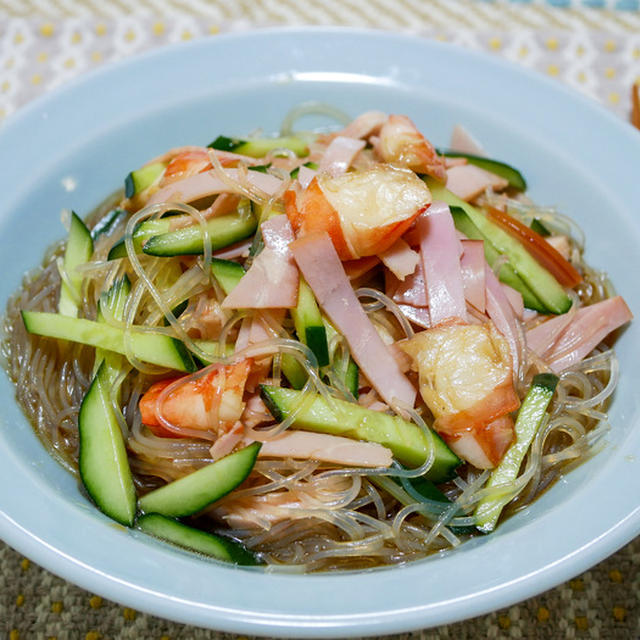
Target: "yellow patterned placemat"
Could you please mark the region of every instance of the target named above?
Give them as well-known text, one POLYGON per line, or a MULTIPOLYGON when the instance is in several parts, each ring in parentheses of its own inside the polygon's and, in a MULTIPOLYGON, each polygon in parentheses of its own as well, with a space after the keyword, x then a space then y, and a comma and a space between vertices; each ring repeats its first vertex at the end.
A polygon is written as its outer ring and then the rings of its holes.
MULTIPOLYGON (((42 93, 96 67, 154 47, 235 30, 281 25, 309 24, 340 25, 402 30, 501 56, 558 79, 595 98, 624 118, 628 118, 630 85, 640 81, 640 13, 556 8, 540 3, 517 4, 468 0, 329 0, 317 3, 298 0, 141 0, 137 2, 86 0, 0 0, 0 124, 20 107, 42 93)), ((526 602, 480 618, 431 630, 393 637, 398 639, 553 638, 640 639, 640 538, 615 555, 572 581, 526 602)), ((0 542, 0 638, 74 639, 133 638, 228 638, 232 636, 168 622, 101 599, 54 576, 0 542)))

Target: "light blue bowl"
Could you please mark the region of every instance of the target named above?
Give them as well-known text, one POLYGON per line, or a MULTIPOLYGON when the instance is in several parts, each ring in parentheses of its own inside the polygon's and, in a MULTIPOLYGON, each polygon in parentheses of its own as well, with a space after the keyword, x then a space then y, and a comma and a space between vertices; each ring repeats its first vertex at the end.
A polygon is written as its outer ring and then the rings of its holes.
MULTIPOLYGON (((340 29, 269 30, 218 37, 159 51, 107 67, 29 105, 6 123, 0 134, 0 236, 2 240, 0 294, 1 304, 19 285, 23 273, 39 263, 45 249, 64 234, 58 219, 61 208, 72 208, 83 216, 121 184, 127 172, 173 145, 207 143, 220 133, 243 134, 258 128, 275 132, 288 109, 307 100, 322 100, 355 115, 369 108, 408 114, 437 146, 445 145, 454 124, 463 123, 485 144, 489 154, 520 167, 530 184, 530 193, 538 202, 555 205, 578 221, 587 233, 588 261, 608 272, 637 315, 640 242, 640 134, 595 104, 540 76, 480 54, 406 36, 340 29), (65 190, 66 178, 75 179, 75 191, 65 190)), ((0 380, 0 393, 5 402, 0 431, 0 536, 14 547, 54 573, 108 598, 173 620, 234 632, 306 637, 384 634, 451 622, 509 605, 560 583, 614 552, 640 532, 639 324, 627 328, 618 346, 622 375, 611 413, 612 428, 606 449, 551 488, 532 506, 503 524, 495 534, 468 542, 455 552, 397 568, 332 575, 280 575, 233 568, 195 557, 113 524, 87 502, 71 477, 48 456, 14 402, 13 388, 4 375, 0 380)))

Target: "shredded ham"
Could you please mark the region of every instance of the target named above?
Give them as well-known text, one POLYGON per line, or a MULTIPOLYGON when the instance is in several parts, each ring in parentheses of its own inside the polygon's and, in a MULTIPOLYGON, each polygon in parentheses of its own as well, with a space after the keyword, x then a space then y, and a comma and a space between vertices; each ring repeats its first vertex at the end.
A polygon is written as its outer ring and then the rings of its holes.
POLYGON ((289 249, 289 243, 294 240, 293 232, 286 216, 278 215, 260 225, 266 246, 255 259, 247 272, 224 300, 222 304, 222 308, 292 308, 296 306, 298 293, 298 272, 289 249))
POLYGON ((383 263, 399 280, 404 281, 406 277, 414 273, 420 259, 419 253, 413 251, 409 245, 400 237, 390 248, 383 252, 379 256, 383 263))
POLYGON ((363 373, 386 402, 391 405, 395 398, 412 407, 415 400, 416 390, 402 372, 359 303, 328 234, 308 234, 290 245, 294 257, 301 271, 314 293, 318 302, 337 329, 347 340, 352 355, 363 373))
POLYGON ((317 175, 317 171, 303 165, 299 167, 297 179, 302 188, 306 189, 312 181, 317 175))
MULTIPOLYGON (((166 202, 173 202, 188 203, 206 197, 222 193, 235 193, 234 189, 218 178, 212 172, 208 172, 196 174, 170 184, 156 191, 148 200, 148 204, 154 204, 166 202)), ((245 180, 254 187, 259 189, 269 196, 273 195, 281 188, 282 182, 278 177, 255 171, 247 171, 245 175, 241 175, 238 169, 228 169, 226 172, 231 180, 241 182, 245 180)))
MULTIPOLYGON (((630 321, 634 317, 621 295, 615 297, 578 309, 566 327, 559 334, 550 348, 545 352, 545 358, 554 372, 558 373, 579 362, 585 357, 611 332, 630 321)), ((549 331, 551 335, 555 330, 554 324, 559 325, 561 316, 549 320, 526 333, 528 337, 533 332, 549 331)), ((532 342, 536 344, 535 338, 532 342)))
POLYGON ((368 111, 358 116, 345 127, 338 135, 353 138, 361 138, 365 139, 378 132, 387 119, 387 114, 377 111, 368 111))
POLYGON ((508 181, 503 178, 472 164, 465 164, 452 167, 446 170, 447 175, 446 188, 463 200, 470 201, 482 194, 488 188, 498 191, 505 189, 508 185, 508 181))
POLYGON ((514 312, 519 319, 522 319, 524 314, 524 304, 523 297, 521 293, 505 283, 501 283, 503 291, 505 294, 514 312))
POLYGON ((485 265, 484 242, 480 240, 472 240, 462 239, 461 243, 463 250, 460 262, 465 299, 479 311, 485 313, 486 298, 485 289, 485 265))
POLYGON ((274 437, 270 437, 265 430, 262 446, 258 456, 262 458, 268 457, 302 459, 310 459, 347 466, 354 466, 371 468, 378 467, 390 467, 392 460, 392 453, 388 448, 376 443, 362 442, 339 436, 301 431, 286 431, 274 437))
POLYGON ((429 328, 432 326, 428 308, 420 308, 409 305, 399 304, 398 306, 407 319, 408 319, 413 323, 424 328, 429 328))
POLYGON ((518 375, 520 363, 524 360, 526 354, 520 327, 512 307, 498 279, 489 265, 485 263, 486 295, 486 311, 498 330, 506 339, 510 349, 512 358, 514 375, 518 375))
POLYGON ((424 271, 422 260, 420 260, 416 266, 415 271, 410 275, 405 277, 404 281, 400 281, 389 271, 385 272, 386 292, 395 302, 410 305, 414 307, 427 307, 428 303, 424 271))
POLYGON ((463 126, 458 124, 453 128, 449 146, 451 151, 473 155, 481 156, 485 155, 483 148, 478 142, 463 126))
POLYGON ((420 246, 423 267, 425 276, 430 315, 434 326, 453 319, 459 319, 464 322, 467 318, 466 305, 460 265, 461 244, 458 238, 449 208, 445 203, 435 202, 418 219, 416 225, 421 237, 420 246))
POLYGON ((224 248, 213 252, 213 256, 220 259, 231 260, 238 258, 247 258, 254 239, 250 238, 224 248))
POLYGON ((365 141, 363 140, 341 136, 337 136, 331 142, 323 155, 318 168, 319 172, 325 172, 334 177, 343 174, 348 170, 357 154, 365 147, 365 141))

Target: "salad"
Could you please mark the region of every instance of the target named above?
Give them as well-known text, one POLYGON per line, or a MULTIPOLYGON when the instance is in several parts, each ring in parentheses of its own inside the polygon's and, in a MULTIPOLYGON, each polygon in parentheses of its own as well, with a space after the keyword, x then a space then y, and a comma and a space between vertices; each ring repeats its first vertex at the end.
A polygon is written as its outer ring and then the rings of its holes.
POLYGON ((78 478, 88 498, 108 517, 177 545, 228 562, 292 567, 307 571, 362 568, 409 561, 457 545, 470 536, 491 533, 504 518, 529 504, 560 476, 595 453, 608 426, 606 408, 619 376, 612 346, 616 331, 633 318, 606 277, 583 261, 584 239, 573 220, 527 199, 525 177, 514 167, 489 157, 461 126, 454 130, 449 150, 436 149, 408 116, 369 111, 329 133, 283 131, 279 137, 219 135, 208 147, 186 146, 170 150, 127 175, 124 189, 84 220, 70 213, 68 240, 52 248, 8 304, 3 349, 19 402, 45 445, 78 478))

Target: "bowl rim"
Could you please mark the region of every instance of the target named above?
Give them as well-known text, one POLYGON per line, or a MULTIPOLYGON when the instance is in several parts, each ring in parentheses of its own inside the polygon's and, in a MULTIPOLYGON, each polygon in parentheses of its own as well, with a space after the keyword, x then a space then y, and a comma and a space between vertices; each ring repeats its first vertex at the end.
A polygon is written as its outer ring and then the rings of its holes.
MULTIPOLYGON (((10 545, 54 573, 86 589, 98 592, 113 600, 180 622, 227 631, 268 635, 274 633, 294 637, 336 637, 351 635, 394 633, 466 619, 512 604, 552 587, 598 562, 628 542, 640 532, 640 503, 634 509, 612 522, 594 538, 552 560, 542 567, 483 590, 446 601, 402 607, 396 604, 388 610, 364 611, 354 614, 320 612, 248 611, 238 607, 207 606, 181 598, 157 592, 149 585, 137 584, 90 565, 69 553, 68 549, 55 546, 0 507, 0 536, 10 545)), ((622 120, 595 102, 536 72, 521 68, 500 58, 419 37, 377 30, 342 27, 283 27, 225 34, 153 49, 140 54, 110 63, 76 78, 22 107, 8 119, 0 130, 0 141, 8 132, 24 128, 43 111, 53 106, 72 90, 89 91, 104 79, 127 69, 143 67, 173 56, 185 56, 202 48, 225 47, 229 43, 268 38, 302 40, 314 34, 324 34, 326 38, 346 37, 363 41, 384 41, 391 45, 401 43, 436 51, 440 55, 480 58, 484 66, 509 74, 517 70, 527 82, 565 100, 578 104, 621 135, 628 133, 622 120)), ((308 576, 303 579, 329 591, 338 585, 341 592, 358 586, 360 573, 323 576, 308 576)), ((433 559, 399 569, 407 580, 417 580, 433 559)), ((367 580, 373 580, 381 585, 394 583, 387 579, 390 570, 367 573, 367 580)), ((269 576, 270 580, 286 589, 300 577, 269 576)), ((157 561, 167 553, 166 547, 158 545, 151 554, 157 561)), ((178 566, 189 566, 189 562, 176 555, 178 566)), ((229 570, 225 567, 215 569, 222 575, 229 570)), ((32 481, 34 491, 39 483, 32 481)), ((140 543, 133 537, 133 545, 140 543)))

